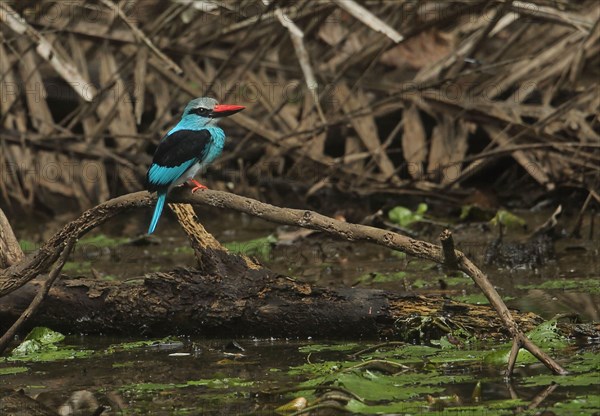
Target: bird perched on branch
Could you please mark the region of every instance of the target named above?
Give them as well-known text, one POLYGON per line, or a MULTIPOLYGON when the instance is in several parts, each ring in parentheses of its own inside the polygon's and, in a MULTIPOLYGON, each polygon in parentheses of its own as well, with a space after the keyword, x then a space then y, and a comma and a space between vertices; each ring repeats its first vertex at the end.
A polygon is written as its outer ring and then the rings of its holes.
POLYGON ((155 229, 162 212, 167 194, 173 187, 187 183, 191 183, 193 187, 192 192, 207 188, 193 178, 196 174, 215 160, 222 152, 225 140, 225 133, 217 124, 219 118, 231 115, 243 110, 245 106, 218 104, 216 100, 208 97, 192 99, 185 108, 180 121, 167 134, 160 142, 155 152, 152 163, 146 175, 146 188, 151 192, 156 191, 158 196, 156 207, 147 234, 153 233, 155 229))

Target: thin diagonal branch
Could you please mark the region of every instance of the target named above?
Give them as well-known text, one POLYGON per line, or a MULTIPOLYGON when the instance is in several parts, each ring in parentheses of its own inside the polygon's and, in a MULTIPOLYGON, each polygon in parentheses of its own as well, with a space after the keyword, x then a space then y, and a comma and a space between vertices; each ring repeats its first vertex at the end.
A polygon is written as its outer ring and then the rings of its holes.
POLYGON ((59 276, 61 271, 67 260, 76 241, 76 239, 70 238, 66 243, 58 262, 40 289, 27 309, 23 312, 19 318, 6 332, 0 339, 0 354, 2 354, 21 326, 32 316, 33 316, 47 295, 51 287, 59 276))

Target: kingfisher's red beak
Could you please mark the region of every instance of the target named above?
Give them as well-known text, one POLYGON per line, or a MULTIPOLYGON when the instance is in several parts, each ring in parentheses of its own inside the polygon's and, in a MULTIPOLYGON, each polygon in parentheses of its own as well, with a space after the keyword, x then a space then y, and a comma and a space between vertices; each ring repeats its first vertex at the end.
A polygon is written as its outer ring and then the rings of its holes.
POLYGON ((215 118, 228 116, 236 113, 246 108, 244 106, 224 104, 217 104, 213 109, 210 114, 211 117, 215 118))

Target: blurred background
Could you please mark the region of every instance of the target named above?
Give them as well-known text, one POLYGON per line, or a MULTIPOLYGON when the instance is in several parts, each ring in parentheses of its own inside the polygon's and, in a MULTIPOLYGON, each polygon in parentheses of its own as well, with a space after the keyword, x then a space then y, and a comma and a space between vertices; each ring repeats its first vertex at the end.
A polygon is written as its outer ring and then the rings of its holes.
POLYGON ((373 212, 390 199, 412 195, 458 204, 472 202, 491 207, 510 199, 528 207, 550 193, 566 201, 597 191, 600 166, 599 76, 600 50, 599 8, 596 0, 565 2, 538 0, 530 2, 469 1, 315 1, 255 0, 231 1, 48 1, 3 1, 0 6, 0 207, 9 211, 26 209, 51 214, 85 209, 116 195, 143 189, 143 179, 158 141, 178 119, 186 102, 195 96, 213 96, 221 102, 246 105, 247 110, 222 122, 229 138, 224 155, 206 173, 208 187, 227 190, 290 206, 309 206, 332 213, 345 201, 369 204, 373 212))

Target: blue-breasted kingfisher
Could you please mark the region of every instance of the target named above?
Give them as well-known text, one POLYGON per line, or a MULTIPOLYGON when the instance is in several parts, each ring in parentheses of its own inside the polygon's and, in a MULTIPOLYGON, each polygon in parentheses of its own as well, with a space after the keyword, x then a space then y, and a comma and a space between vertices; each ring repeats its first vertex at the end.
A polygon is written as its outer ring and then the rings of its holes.
POLYGON ((192 192, 207 188, 194 179, 197 173, 204 169, 222 153, 226 138, 224 131, 217 124, 220 118, 234 114, 246 107, 237 105, 218 104, 215 99, 207 97, 192 99, 185 108, 180 120, 165 136, 160 142, 155 152, 152 163, 146 175, 146 189, 151 192, 157 191, 157 201, 151 223, 148 230, 148 234, 153 233, 161 215, 168 192, 174 187, 188 183, 193 184, 192 192))

